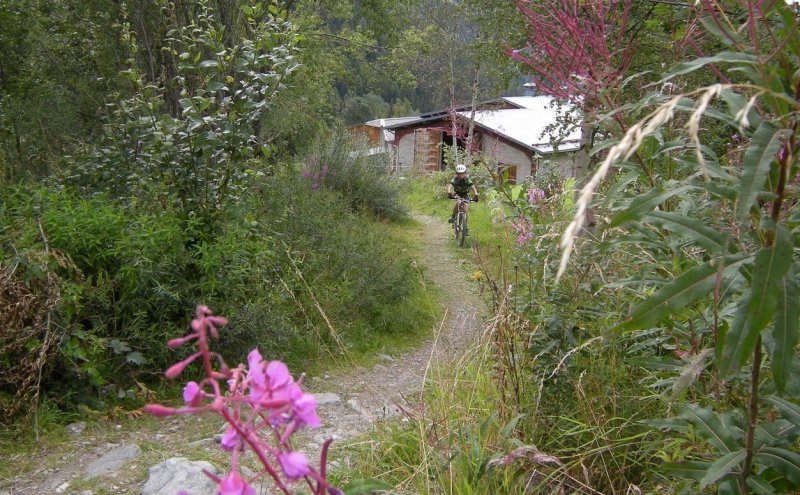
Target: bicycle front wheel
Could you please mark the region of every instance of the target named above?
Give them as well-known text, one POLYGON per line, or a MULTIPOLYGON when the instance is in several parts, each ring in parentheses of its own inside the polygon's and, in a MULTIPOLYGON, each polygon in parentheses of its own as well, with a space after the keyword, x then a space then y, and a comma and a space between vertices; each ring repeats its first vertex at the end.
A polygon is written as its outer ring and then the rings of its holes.
POLYGON ((455 230, 455 236, 456 242, 459 247, 463 247, 464 246, 467 227, 467 220, 466 213, 462 211, 458 213, 455 222, 456 227, 455 230))

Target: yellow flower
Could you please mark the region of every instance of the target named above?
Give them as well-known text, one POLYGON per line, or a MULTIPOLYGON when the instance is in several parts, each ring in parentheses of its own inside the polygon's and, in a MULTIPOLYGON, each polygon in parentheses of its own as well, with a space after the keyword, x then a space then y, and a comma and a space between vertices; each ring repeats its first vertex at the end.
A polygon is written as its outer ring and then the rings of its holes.
POLYGON ((476 281, 481 279, 482 277, 482 273, 479 271, 475 271, 472 276, 472 280, 474 280, 476 281))

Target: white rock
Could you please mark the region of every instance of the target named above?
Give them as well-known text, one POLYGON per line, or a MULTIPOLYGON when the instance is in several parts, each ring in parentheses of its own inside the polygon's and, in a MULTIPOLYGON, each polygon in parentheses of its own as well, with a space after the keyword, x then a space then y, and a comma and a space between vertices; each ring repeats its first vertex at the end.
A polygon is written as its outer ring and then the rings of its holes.
POLYGON ((351 399, 347 401, 348 405, 364 419, 370 422, 374 421, 373 420, 372 415, 365 409, 364 409, 356 399, 351 399))
POLYGON ((99 475, 109 474, 116 471, 126 463, 130 459, 137 457, 141 452, 140 448, 134 444, 120 446, 113 449, 88 465, 86 469, 86 478, 92 478, 99 475))
POLYGON ((74 436, 80 435, 84 431, 86 427, 86 422, 77 422, 69 424, 65 427, 68 433, 74 436))
POLYGON ((190 461, 186 458, 176 457, 167 460, 150 468, 149 477, 142 490, 141 495, 175 495, 178 491, 183 490, 194 495, 213 495, 217 493, 217 485, 203 473, 203 469, 221 476, 223 474, 211 464, 204 461, 190 461))
POLYGON ((386 362, 394 362, 395 360, 393 357, 387 354, 380 353, 375 356, 381 361, 386 362))
POLYGON ((314 397, 316 401, 317 406, 333 405, 337 405, 341 404, 341 399, 338 394, 330 393, 313 393, 314 397))
POLYGON ((69 488, 69 484, 70 483, 66 482, 60 485, 55 489, 55 493, 58 494, 63 493, 69 488))

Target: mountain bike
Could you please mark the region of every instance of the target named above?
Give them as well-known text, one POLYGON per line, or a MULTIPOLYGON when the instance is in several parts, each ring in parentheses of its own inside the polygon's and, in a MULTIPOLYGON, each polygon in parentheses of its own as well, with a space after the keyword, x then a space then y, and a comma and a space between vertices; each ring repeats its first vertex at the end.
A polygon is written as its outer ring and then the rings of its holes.
POLYGON ((469 198, 456 197, 452 200, 458 201, 458 211, 454 219, 453 224, 455 239, 456 243, 459 247, 463 247, 465 242, 465 238, 468 234, 467 212, 465 210, 465 205, 470 202, 475 202, 469 198))

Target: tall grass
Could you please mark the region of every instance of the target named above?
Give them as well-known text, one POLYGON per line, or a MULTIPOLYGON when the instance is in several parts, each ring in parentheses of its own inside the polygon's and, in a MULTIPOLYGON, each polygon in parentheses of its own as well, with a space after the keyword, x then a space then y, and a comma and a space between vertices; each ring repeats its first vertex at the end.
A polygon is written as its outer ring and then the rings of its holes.
MULTIPOLYGON (((403 424, 380 427, 375 437, 355 444, 358 454, 351 469, 340 474, 343 478, 373 476, 389 483, 397 493, 631 493, 664 485, 666 479, 657 474, 656 461, 664 455, 661 442, 644 422, 663 416, 666 408, 661 395, 648 386, 654 381, 651 373, 631 363, 629 349, 642 341, 620 340, 605 333, 625 308, 619 306, 623 288, 605 288, 600 279, 627 271, 629 262, 623 252, 601 264, 603 240, 592 241, 590 236, 572 260, 574 267, 559 284, 553 283, 558 264, 557 243, 567 220, 564 209, 556 206, 542 208, 535 237, 520 247, 507 219, 514 216, 514 208, 496 201, 476 210, 469 223, 484 237, 476 249, 458 251, 482 273, 483 294, 491 298, 493 313, 477 346, 457 364, 429 370, 424 411, 403 424)), ((435 178, 409 182, 407 199, 416 210, 445 217, 448 211, 439 204, 442 184, 435 178)))

